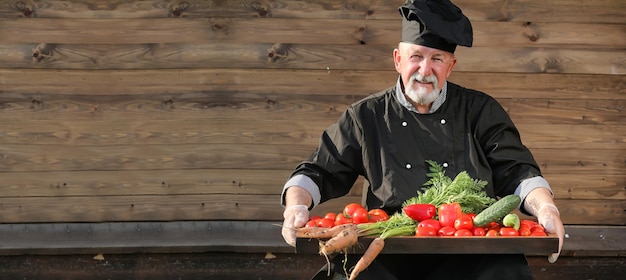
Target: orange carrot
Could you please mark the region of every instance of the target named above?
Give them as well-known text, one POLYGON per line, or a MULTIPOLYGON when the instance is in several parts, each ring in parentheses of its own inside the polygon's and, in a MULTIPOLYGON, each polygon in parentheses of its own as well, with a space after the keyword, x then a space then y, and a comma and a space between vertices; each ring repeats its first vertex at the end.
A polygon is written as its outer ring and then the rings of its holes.
POLYGON ((346 229, 350 229, 356 231, 358 226, 355 224, 344 224, 338 225, 331 228, 308 227, 298 228, 296 232, 296 237, 303 238, 315 238, 322 239, 331 238, 341 231, 346 229))
POLYGON ((319 253, 327 257, 329 255, 334 253, 343 252, 350 248, 357 243, 358 239, 358 235, 356 230, 351 228, 347 228, 336 234, 332 238, 325 242, 320 242, 320 249, 319 253))
POLYGON ((361 272, 367 268, 380 253, 384 247, 384 239, 377 237, 370 244, 368 248, 364 253, 359 260, 355 265, 350 274, 349 280, 354 280, 361 272))

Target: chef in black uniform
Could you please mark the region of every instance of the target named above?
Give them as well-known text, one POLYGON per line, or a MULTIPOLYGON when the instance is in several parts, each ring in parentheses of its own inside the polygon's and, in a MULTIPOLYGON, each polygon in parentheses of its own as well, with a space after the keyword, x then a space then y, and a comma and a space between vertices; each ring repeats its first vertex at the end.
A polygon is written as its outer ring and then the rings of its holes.
MULTIPOLYGON (((522 198, 521 211, 535 216, 548 232, 555 233, 559 238, 559 252, 562 245, 564 230, 549 184, 541 175, 540 170, 531 153, 522 143, 518 131, 504 109, 494 98, 480 91, 465 88, 447 80, 457 61, 454 53, 457 45, 471 47, 473 38, 471 23, 458 7, 447 0, 411 0, 399 8, 402 19, 402 32, 401 41, 393 53, 395 67, 400 75, 395 85, 350 105, 337 121, 323 132, 319 146, 308 159, 299 164, 283 188, 284 222, 282 232, 285 242, 295 246, 295 228, 304 226, 312 208, 321 203, 347 194, 358 176, 364 176, 368 184, 366 202, 368 209, 381 208, 391 214, 400 210, 403 202, 414 196, 427 180, 428 166, 425 160, 433 160, 445 167, 447 176, 453 177, 461 171, 467 171, 472 177, 487 181, 486 192, 494 198, 514 194, 522 198)), ((452 255, 446 254, 414 254, 408 255, 382 254, 356 279, 508 279, 533 279, 524 255, 513 254, 495 255, 485 254, 452 255)), ((326 266, 312 279, 344 279, 344 255, 332 259, 330 277, 326 266)), ((358 259, 359 255, 350 255, 345 266, 348 270, 358 259)), ((557 260, 558 252, 547 257, 551 263, 557 260)))

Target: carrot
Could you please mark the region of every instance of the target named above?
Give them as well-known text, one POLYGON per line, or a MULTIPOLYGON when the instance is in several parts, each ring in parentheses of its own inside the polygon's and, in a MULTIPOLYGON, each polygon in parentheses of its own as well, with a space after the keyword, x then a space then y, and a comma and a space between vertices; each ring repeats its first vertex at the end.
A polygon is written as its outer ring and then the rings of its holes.
POLYGON ((377 237, 371 242, 368 248, 364 253, 359 260, 355 265, 350 274, 349 280, 357 279, 355 278, 370 265, 373 261, 380 253, 384 247, 385 242, 383 238, 377 237))
POLYGON ((320 239, 331 238, 343 230, 347 229, 356 230, 358 226, 355 224, 344 224, 338 225, 331 228, 308 227, 298 228, 296 232, 296 237, 303 238, 316 238, 320 239))
POLYGON ((356 230, 352 228, 348 228, 342 230, 327 241, 320 241, 320 248, 319 253, 327 257, 329 255, 335 253, 348 251, 347 250, 358 242, 358 235, 356 230))
MULTIPOLYGON (((319 241, 319 254, 324 256, 330 268, 330 264, 329 255, 335 253, 344 252, 342 253, 347 253, 347 250, 356 244, 358 240, 358 234, 356 228, 352 228, 348 227, 347 229, 344 229, 335 235, 327 241, 319 241)), ((328 276, 330 276, 331 271, 329 268, 328 272, 328 276)))

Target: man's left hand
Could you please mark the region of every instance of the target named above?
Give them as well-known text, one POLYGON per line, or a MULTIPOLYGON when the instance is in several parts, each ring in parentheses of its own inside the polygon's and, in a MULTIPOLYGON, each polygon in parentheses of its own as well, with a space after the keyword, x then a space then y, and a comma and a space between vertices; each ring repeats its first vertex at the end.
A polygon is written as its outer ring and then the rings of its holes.
POLYGON ((562 223, 558 209, 554 204, 543 204, 539 209, 536 216, 539 224, 543 226, 546 232, 556 234, 559 239, 558 251, 549 255, 547 260, 551 263, 556 262, 560 254, 563 245, 565 234, 563 223, 562 223))

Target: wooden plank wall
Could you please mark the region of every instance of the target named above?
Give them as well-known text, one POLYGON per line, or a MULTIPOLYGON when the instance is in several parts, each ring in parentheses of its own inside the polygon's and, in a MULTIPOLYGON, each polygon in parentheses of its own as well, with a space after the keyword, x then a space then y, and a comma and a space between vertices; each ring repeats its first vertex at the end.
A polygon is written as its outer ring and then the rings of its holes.
MULTIPOLYGON (((0 13, 0 223, 210 220, 282 220, 279 191, 294 166, 315 148, 320 132, 337 118, 349 103, 394 84, 396 77, 391 54, 399 38, 399 0, 252 1, 182 0, 109 1, 91 0, 1 0, 0 13)), ((553 187, 565 224, 626 225, 626 2, 619 0, 564 1, 555 0, 455 0, 473 22, 476 46, 457 50, 459 61, 450 80, 495 96, 509 112, 553 187)), ((350 196, 321 205, 316 212, 335 211, 349 201, 360 201, 360 186, 350 196)))

